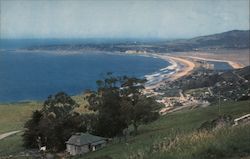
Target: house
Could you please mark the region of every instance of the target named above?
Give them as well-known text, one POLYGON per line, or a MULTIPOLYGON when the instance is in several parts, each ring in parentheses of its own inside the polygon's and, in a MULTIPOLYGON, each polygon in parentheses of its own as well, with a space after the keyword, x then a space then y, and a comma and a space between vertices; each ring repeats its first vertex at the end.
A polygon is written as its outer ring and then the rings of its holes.
POLYGON ((96 136, 86 133, 77 133, 69 138, 69 139, 66 143, 66 151, 70 153, 70 155, 75 155, 84 154, 91 151, 94 151, 103 147, 106 146, 107 140, 107 138, 103 138, 103 137, 96 136))

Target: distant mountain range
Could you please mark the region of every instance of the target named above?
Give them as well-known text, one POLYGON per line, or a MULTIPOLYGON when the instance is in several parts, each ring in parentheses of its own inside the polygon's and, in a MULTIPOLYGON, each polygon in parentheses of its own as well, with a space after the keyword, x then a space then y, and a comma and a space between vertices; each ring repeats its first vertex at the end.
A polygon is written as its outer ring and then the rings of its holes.
POLYGON ((196 43, 200 46, 213 46, 220 45, 224 47, 231 47, 244 48, 248 48, 250 44, 249 41, 249 30, 245 31, 235 30, 231 31, 225 32, 224 33, 216 34, 194 38, 189 40, 190 41, 194 43, 196 43))
POLYGON ((30 50, 55 50, 59 51, 62 50, 66 50, 70 51, 72 50, 76 51, 79 50, 83 51, 86 50, 111 51, 115 51, 124 52, 130 50, 138 51, 157 52, 179 52, 183 51, 206 50, 229 49, 250 49, 250 34, 249 30, 233 30, 226 32, 210 35, 197 37, 189 39, 184 39, 168 41, 154 41, 156 42, 148 41, 132 41, 134 40, 124 42, 124 41, 113 43, 112 42, 108 43, 98 43, 68 44, 56 45, 38 46, 27 48, 30 50))
POLYGON ((249 30, 244 31, 242 30, 234 30, 230 31, 217 34, 210 35, 197 37, 191 39, 179 40, 172 41, 166 44, 165 47, 174 49, 187 50, 207 49, 219 49, 223 48, 232 49, 245 49, 250 47, 250 34, 249 30))

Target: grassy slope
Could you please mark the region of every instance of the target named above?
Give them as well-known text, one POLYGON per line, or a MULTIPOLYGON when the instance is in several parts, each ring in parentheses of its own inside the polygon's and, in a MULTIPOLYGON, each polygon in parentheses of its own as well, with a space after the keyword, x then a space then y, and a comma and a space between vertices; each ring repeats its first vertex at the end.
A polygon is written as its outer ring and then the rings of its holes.
MULTIPOLYGON (((188 138, 201 123, 207 120, 213 119, 217 116, 218 112, 217 106, 216 105, 205 108, 201 108, 192 110, 186 110, 181 112, 177 112, 172 114, 161 117, 160 119, 148 125, 144 125, 139 128, 139 135, 135 137, 131 137, 127 142, 118 143, 110 145, 103 149, 96 152, 90 153, 81 158, 90 158, 99 156, 108 155, 118 159, 127 158, 135 154, 139 151, 147 155, 147 150, 153 146, 151 145, 157 144, 165 138, 170 138, 175 135, 179 133, 180 138, 188 138)), ((0 110, 0 126, 1 130, 6 130, 2 132, 13 130, 20 129, 25 121, 29 118, 29 116, 34 109, 40 108, 39 104, 29 103, 30 104, 6 105, 1 105, 0 110)), ((0 156, 16 153, 24 150, 22 146, 22 142, 21 133, 4 139, 0 141, 0 156)), ((236 117, 250 112, 250 101, 243 101, 245 102, 226 103, 222 104, 221 108, 221 112, 226 114, 230 114, 236 117)), ((236 138, 237 135, 244 138, 244 134, 246 134, 245 129, 240 130, 242 131, 232 131, 232 135, 234 139, 238 141, 242 140, 242 138, 236 138), (242 133, 241 135, 237 133, 242 133)), ((163 158, 167 154, 161 153, 157 153, 153 158, 163 158)), ((215 142, 218 143, 217 146, 222 143, 229 144, 220 140, 216 138, 215 142)), ((171 155, 182 154, 178 152, 178 151, 172 150, 171 151, 175 152, 171 155)), ((181 140, 177 144, 182 144, 181 140)), ((205 146, 204 151, 208 151, 206 148, 205 146)), ((183 154, 187 153, 186 151, 181 153, 183 154)), ((230 134, 228 136, 227 138, 230 138, 230 134)), ((249 146, 250 144, 246 145, 249 146)))
MULTIPOLYGON (((31 101, 29 102, 12 103, 6 104, 0 104, 0 134, 11 131, 18 130, 22 130, 24 124, 31 115, 34 110, 41 109, 42 105, 42 102, 39 102, 31 101)), ((87 101, 85 100, 84 99, 84 95, 80 94, 82 95, 74 96, 72 97, 76 102, 80 104, 79 109, 78 107, 76 111, 77 111, 82 113, 87 111, 87 108, 84 107, 87 105, 87 101)))
MULTIPOLYGON (((23 130, 23 126, 26 121, 31 117, 33 111, 37 110, 42 108, 42 102, 37 102, 31 101, 29 102, 12 103, 6 104, 0 104, 0 134, 16 130, 23 130)), ((22 136, 21 138, 22 133, 19 133, 19 134, 12 136, 6 138, 0 141, 0 159, 2 155, 3 156, 20 152, 24 150, 24 147, 22 147, 22 136)), ((80 95, 74 96, 72 97, 76 102, 80 104, 80 107, 75 110, 82 113, 87 111, 87 108, 85 107, 87 104, 86 99, 85 101, 82 94, 80 95)))
POLYGON ((4 156, 16 154, 16 153, 24 151, 26 149, 22 146, 23 144, 21 134, 21 133, 14 135, 6 138, 2 140, 0 140, 0 159, 2 155, 3 156, 4 156))
MULTIPOLYGON (((29 119, 31 115, 34 110, 40 109, 42 104, 38 102, 25 102, 21 103, 0 104, 0 134, 11 131, 18 130, 23 130, 23 126, 25 122, 29 119)), ((5 156, 10 154, 14 154, 20 152, 24 150, 24 147, 22 147, 22 142, 21 133, 16 134, 18 135, 14 135, 6 138, 2 140, 0 140, 0 159, 2 157, 1 156, 5 156)))
POLYGON ((133 159, 137 158, 138 154, 146 158, 163 159, 167 158, 178 159, 197 159, 218 158, 223 159, 233 158, 237 158, 250 156, 250 124, 246 125, 243 125, 235 127, 229 127, 215 130, 209 132, 205 131, 201 132, 195 132, 184 134, 179 134, 170 140, 168 139, 161 140, 156 143, 151 147, 151 151, 148 151, 145 149, 136 152, 129 156, 133 159))
MULTIPOLYGON (((165 139, 175 138, 177 133, 180 140, 175 145, 179 145, 170 151, 174 151, 172 155, 167 157, 174 158, 182 158, 182 155, 192 155, 192 153, 197 153, 203 150, 198 146, 194 146, 193 150, 191 145, 186 144, 186 149, 182 151, 177 149, 181 149, 180 145, 184 144, 189 139, 188 136, 193 136, 192 134, 196 135, 196 129, 205 121, 213 119, 218 116, 218 107, 214 105, 206 108, 200 108, 193 110, 186 110, 181 112, 177 112, 170 115, 163 116, 158 120, 153 123, 146 125, 140 127, 140 133, 138 136, 130 138, 126 143, 119 143, 111 145, 99 151, 90 153, 85 156, 79 158, 91 158, 108 155, 116 159, 129 158, 129 157, 137 158, 143 158, 138 156, 148 156, 147 151, 153 147, 153 145, 157 144, 165 139), (137 156, 138 157, 133 157, 133 155, 137 156)), ((221 107, 221 112, 224 114, 229 114, 235 117, 243 115, 250 112, 250 101, 245 101, 243 102, 227 103, 223 103, 221 107)), ((235 130, 229 131, 233 134, 228 134, 224 139, 234 139, 234 137, 236 141, 250 141, 244 139, 248 136, 247 128, 243 128, 243 129, 239 131, 235 130), (239 133, 239 135, 236 134, 239 133)), ((214 134, 214 140, 217 145, 222 145, 227 149, 226 145, 232 142, 224 142, 219 139, 222 133, 214 134)), ((166 158, 168 153, 161 153, 161 152, 156 155, 151 156, 151 158, 166 158)), ((211 144, 209 145, 200 140, 193 144, 205 144, 204 151, 208 149, 211 144)), ((240 143, 234 147, 240 147, 244 145, 244 144, 249 147, 250 143, 240 143)), ((195 156, 184 156, 187 158, 192 158, 195 156)), ((249 150, 248 148, 250 154, 250 147, 249 150)))
POLYGON ((30 117, 33 111, 41 108, 41 103, 35 102, 22 102, 24 103, 4 104, 0 104, 0 134, 11 131, 15 130, 19 130, 23 129, 23 125, 26 120, 30 117))

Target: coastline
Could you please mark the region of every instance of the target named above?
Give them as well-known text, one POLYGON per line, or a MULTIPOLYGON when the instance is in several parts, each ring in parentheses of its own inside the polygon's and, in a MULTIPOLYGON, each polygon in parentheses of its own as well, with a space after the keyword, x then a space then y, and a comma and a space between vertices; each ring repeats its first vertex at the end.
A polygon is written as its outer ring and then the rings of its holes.
POLYGON ((174 61, 178 64, 184 66, 181 68, 182 67, 178 67, 182 69, 177 70, 175 74, 170 75, 170 80, 175 80, 184 76, 189 75, 194 68, 195 68, 195 64, 191 61, 188 60, 181 57, 173 56, 166 55, 166 56, 163 55, 162 59, 168 60, 166 59, 168 58, 174 61))
MULTIPOLYGON (((159 58, 168 62, 172 64, 171 65, 165 68, 163 68, 160 70, 164 72, 161 74, 159 72, 159 75, 155 77, 157 82, 150 82, 145 87, 146 90, 150 90, 159 89, 165 82, 172 81, 176 80, 182 77, 190 74, 196 66, 195 63, 182 57, 176 56, 172 56, 168 54, 159 54, 153 53, 155 54, 148 54, 153 57, 159 58), (162 70, 170 70, 170 72, 168 71, 165 72, 162 70)), ((156 75, 154 74, 152 75, 148 75, 144 76, 148 79, 148 78, 153 78, 152 76, 156 75)), ((152 80, 150 79, 149 79, 149 81, 152 80)))
POLYGON ((189 56, 185 54, 179 54, 175 55, 167 54, 149 53, 151 54, 143 54, 146 56, 150 56, 164 60, 172 64, 166 68, 162 68, 160 73, 155 73, 151 75, 147 75, 144 77, 149 78, 147 77, 152 78, 155 74, 159 74, 159 75, 155 77, 154 81, 158 81, 156 82, 152 82, 146 85, 145 87, 145 91, 148 92, 155 92, 155 89, 159 89, 167 82, 173 81, 185 76, 189 75, 194 69, 197 65, 193 60, 211 61, 218 62, 222 62, 226 63, 232 67, 234 69, 239 69, 245 67, 245 65, 238 62, 239 61, 234 61, 230 59, 214 59, 209 57, 207 58, 201 57, 189 56), (170 70, 167 72, 162 71, 162 70, 170 70))
MULTIPOLYGON (((155 58, 161 59, 170 63, 171 64, 159 69, 159 71, 144 75, 144 76, 148 81, 145 86, 145 91, 155 92, 156 94, 155 90, 159 89, 168 82, 174 81, 182 77, 189 75, 194 69, 197 66, 193 59, 208 61, 211 61, 226 62, 235 69, 240 68, 242 68, 242 66, 238 64, 238 63, 234 61, 218 60, 214 59, 191 56, 187 56, 179 54, 157 53, 135 53, 131 54, 122 52, 110 52, 96 51, 92 51, 95 53, 99 53, 115 55, 123 55, 121 56, 132 55, 141 56, 155 58)), ((73 52, 69 51, 65 51, 64 53, 60 53, 60 51, 49 51, 45 53, 53 53, 56 55, 67 55, 84 54, 84 52, 82 51, 77 51, 73 52)), ((27 51, 29 53, 33 51, 27 51)), ((40 52, 39 50, 35 53, 40 52)))

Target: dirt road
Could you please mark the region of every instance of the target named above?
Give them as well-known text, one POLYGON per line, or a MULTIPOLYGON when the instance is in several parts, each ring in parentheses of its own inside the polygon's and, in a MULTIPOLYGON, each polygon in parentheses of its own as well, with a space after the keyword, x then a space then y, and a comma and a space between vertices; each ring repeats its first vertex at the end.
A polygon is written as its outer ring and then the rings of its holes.
POLYGON ((20 130, 16 130, 18 131, 12 131, 7 133, 1 134, 0 135, 0 140, 1 140, 7 137, 18 133, 22 131, 20 130))

